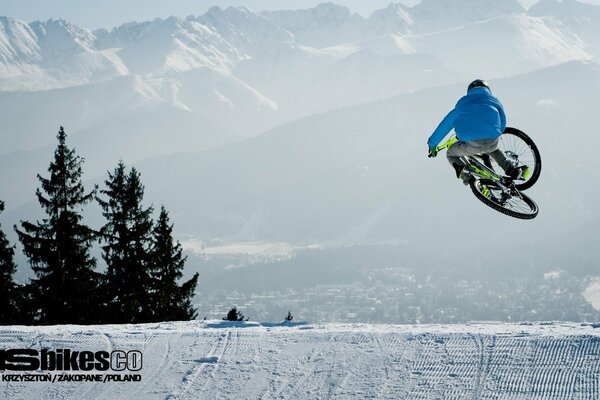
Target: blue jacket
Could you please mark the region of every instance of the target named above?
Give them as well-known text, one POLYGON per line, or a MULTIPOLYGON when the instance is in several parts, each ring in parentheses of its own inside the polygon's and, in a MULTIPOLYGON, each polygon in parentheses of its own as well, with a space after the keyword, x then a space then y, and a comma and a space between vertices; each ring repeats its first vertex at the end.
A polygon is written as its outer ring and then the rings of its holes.
POLYGON ((506 118, 503 106, 498 99, 494 97, 488 89, 484 87, 475 87, 468 91, 467 95, 461 98, 457 103, 454 109, 448 113, 433 133, 428 140, 428 146, 432 148, 436 147, 445 136, 454 128, 456 135, 460 141, 470 141, 482 139, 493 139, 499 137, 506 127, 506 118))

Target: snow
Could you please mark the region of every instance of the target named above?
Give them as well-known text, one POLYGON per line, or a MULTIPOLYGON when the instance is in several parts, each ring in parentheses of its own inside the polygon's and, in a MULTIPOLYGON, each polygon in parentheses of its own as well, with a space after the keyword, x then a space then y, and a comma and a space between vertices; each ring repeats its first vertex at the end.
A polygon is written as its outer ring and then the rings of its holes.
POLYGON ((554 17, 533 17, 523 14, 512 14, 465 25, 445 31, 414 36, 409 39, 419 52, 435 54, 451 66, 477 76, 482 73, 488 76, 509 76, 563 63, 572 60, 586 60, 592 57, 586 50, 586 45, 562 23, 554 17))
MULTIPOLYGON (((600 372, 600 332, 598 325, 562 323, 518 324, 475 323, 463 325, 395 325, 276 323, 194 321, 138 325, 68 326, 31 327, 13 326, 0 328, 0 348, 69 349, 76 351, 138 350, 144 356, 140 382, 34 382, 2 382, 0 397, 14 399, 204 399, 212 398, 237 399, 276 398, 287 399, 322 398, 483 399, 597 399, 600 395, 598 376, 600 372)), ((50 375, 76 375, 82 373, 70 371, 50 375)), ((1 375, 15 374, 7 371, 1 375)))
POLYGON ((517 14, 522 13, 524 9, 517 0, 505 0, 501 1, 491 0, 423 0, 412 8, 411 12, 417 22, 416 30, 419 32, 433 32, 460 26, 466 24, 511 14, 517 14))
POLYGON ((582 294, 585 299, 597 310, 600 310, 600 280, 596 280, 588 285, 582 294))
POLYGON ((271 262, 293 258, 300 251, 322 249, 325 244, 315 244, 303 245, 280 242, 253 242, 249 241, 237 242, 225 242, 214 240, 208 243, 198 239, 188 239, 181 243, 184 250, 191 252, 203 258, 208 259, 212 257, 225 257, 238 260, 243 260, 241 265, 263 262, 271 262))
POLYGON ((539 107, 545 107, 549 108, 552 107, 556 107, 558 106, 558 102, 554 99, 541 99, 535 103, 539 107))

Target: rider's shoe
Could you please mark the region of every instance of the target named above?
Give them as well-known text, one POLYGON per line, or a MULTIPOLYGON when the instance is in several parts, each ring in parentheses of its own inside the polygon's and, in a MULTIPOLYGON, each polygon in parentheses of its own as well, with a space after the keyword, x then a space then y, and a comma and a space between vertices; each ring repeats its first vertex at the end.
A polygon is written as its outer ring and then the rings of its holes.
POLYGON ((468 186, 473 179, 474 179, 472 175, 470 173, 467 168, 463 168, 463 169, 460 174, 459 177, 462 181, 465 186, 468 186))
POLYGON ((515 167, 510 167, 505 171, 507 176, 514 180, 526 180, 531 174, 531 169, 526 165, 521 165, 523 166, 515 167))
POLYGON ((452 163, 452 167, 454 168, 456 175, 457 178, 460 178, 461 173, 464 167, 464 164, 452 163))
POLYGON ((464 165, 455 163, 451 164, 455 170, 457 178, 462 180, 464 184, 465 185, 469 185, 469 184, 472 178, 473 179, 471 175, 464 165))

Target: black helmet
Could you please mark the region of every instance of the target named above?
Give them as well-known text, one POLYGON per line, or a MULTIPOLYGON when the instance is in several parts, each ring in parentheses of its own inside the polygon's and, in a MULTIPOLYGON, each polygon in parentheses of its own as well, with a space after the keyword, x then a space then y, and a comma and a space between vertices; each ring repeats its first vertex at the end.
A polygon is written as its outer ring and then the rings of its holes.
POLYGON ((490 90, 488 83, 486 81, 479 79, 477 79, 475 80, 469 84, 467 92, 476 87, 484 87, 490 90))

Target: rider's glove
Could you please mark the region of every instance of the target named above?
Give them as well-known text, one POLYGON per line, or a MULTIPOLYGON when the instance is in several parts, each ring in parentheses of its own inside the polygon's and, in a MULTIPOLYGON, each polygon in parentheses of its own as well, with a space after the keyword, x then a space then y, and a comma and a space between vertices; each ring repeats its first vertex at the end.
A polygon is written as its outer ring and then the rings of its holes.
POLYGON ((429 152, 428 157, 430 158, 435 158, 438 152, 436 148, 434 147, 429 147, 429 152))

